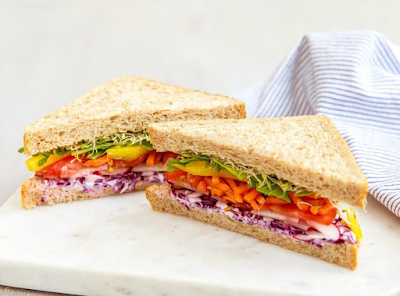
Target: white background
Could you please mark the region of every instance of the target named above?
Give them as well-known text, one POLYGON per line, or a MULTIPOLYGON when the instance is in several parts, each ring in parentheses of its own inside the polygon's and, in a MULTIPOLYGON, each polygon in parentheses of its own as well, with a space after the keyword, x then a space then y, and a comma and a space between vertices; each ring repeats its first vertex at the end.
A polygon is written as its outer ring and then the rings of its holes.
POLYGON ((400 44, 400 1, 311 0, 218 1, 30 1, 11 1, 0 1, 0 90, 1 110, 0 123, 2 142, 0 146, 1 164, 1 187, 0 204, 12 194, 29 175, 24 163, 25 157, 17 153, 17 149, 23 145, 23 130, 26 125, 55 110, 95 86, 121 75, 135 75, 216 93, 228 94, 254 83, 264 80, 290 51, 303 34, 312 31, 367 29, 380 31, 394 42, 400 44))

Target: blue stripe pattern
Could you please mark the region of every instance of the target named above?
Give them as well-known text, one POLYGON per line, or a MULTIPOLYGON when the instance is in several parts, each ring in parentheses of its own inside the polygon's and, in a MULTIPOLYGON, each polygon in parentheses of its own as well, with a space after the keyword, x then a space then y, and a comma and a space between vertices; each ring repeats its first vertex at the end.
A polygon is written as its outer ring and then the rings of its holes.
POLYGON ((248 104, 251 117, 276 117, 300 115, 325 114, 329 115, 350 148, 358 163, 367 177, 369 184, 369 193, 400 218, 400 47, 395 46, 382 35, 376 32, 364 31, 346 32, 312 33, 304 37, 268 81, 251 87, 236 94, 248 104))

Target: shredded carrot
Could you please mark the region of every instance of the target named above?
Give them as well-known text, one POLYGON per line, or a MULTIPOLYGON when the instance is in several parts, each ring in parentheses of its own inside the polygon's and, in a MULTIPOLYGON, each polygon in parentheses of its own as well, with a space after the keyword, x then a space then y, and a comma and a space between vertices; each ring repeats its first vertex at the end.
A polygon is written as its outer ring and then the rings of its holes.
POLYGON ((313 215, 317 215, 319 211, 318 208, 318 206, 312 206, 310 209, 310 210, 313 215))
POLYGON ((225 195, 223 198, 224 198, 232 203, 236 203, 235 199, 225 195))
POLYGON ((219 197, 225 196, 225 192, 216 188, 212 188, 211 190, 211 194, 214 195, 221 196, 219 197))
POLYGON ((154 150, 151 152, 150 153, 147 158, 146 163, 147 166, 153 166, 155 162, 156 151, 154 150))
MULTIPOLYGON (((211 194, 223 202, 235 204, 234 206, 249 210, 253 209, 257 211, 264 209, 268 209, 272 211, 279 211, 272 208, 276 207, 280 207, 291 203, 287 201, 273 196, 264 196, 254 188, 249 188, 247 183, 227 178, 215 176, 198 176, 185 173, 184 175, 180 174, 177 176, 177 180, 182 177, 182 181, 187 182, 193 187, 206 194, 211 194)), ((328 199, 311 196, 298 197, 292 191, 289 195, 291 202, 295 204, 298 209, 305 212, 310 212, 314 215, 322 215, 329 214, 334 208, 333 204, 328 199)), ((165 157, 160 154, 155 154, 153 150, 147 157, 146 164, 150 162, 156 163, 165 157)), ((288 210, 293 209, 292 207, 288 207, 288 210)))
POLYGON ((223 178, 224 181, 231 187, 234 192, 237 187, 236 183, 233 179, 227 178, 223 178))
POLYGON ((238 203, 243 203, 244 200, 242 195, 237 193, 237 192, 234 191, 234 195, 235 199, 238 203))
POLYGON ((154 164, 158 164, 160 162, 163 155, 163 153, 159 152, 160 153, 156 153, 155 160, 154 159, 154 164))
POLYGON ((232 198, 235 198, 234 195, 233 191, 230 189, 225 191, 224 191, 226 195, 227 195, 232 198))
POLYGON ((218 176, 212 176, 212 182, 216 185, 220 183, 220 180, 218 176))
POLYGON ((319 214, 324 215, 326 214, 333 209, 333 206, 330 201, 326 199, 326 201, 327 203, 319 209, 319 214))
POLYGON ((260 195, 260 196, 257 197, 256 200, 259 204, 263 205, 265 202, 265 198, 260 195))
POLYGON ((231 189, 227 184, 221 183, 217 183, 219 184, 215 184, 214 187, 219 189, 225 191, 225 192, 231 190, 231 189))
POLYGON ((257 201, 251 200, 250 203, 254 210, 258 211, 258 209, 259 211, 261 207, 255 202, 257 201))
POLYGON ((94 167, 98 167, 107 163, 108 163, 108 159, 107 155, 105 155, 101 157, 96 159, 91 159, 84 162, 84 165, 87 166, 94 167))
POLYGON ((207 185, 204 180, 203 180, 199 182, 197 188, 200 191, 204 193, 208 192, 207 191, 207 185))
POLYGON ((210 177, 205 177, 204 180, 206 182, 207 186, 211 187, 210 188, 214 187, 214 185, 212 181, 212 178, 210 177))
POLYGON ((252 189, 248 187, 247 184, 243 184, 241 185, 236 188, 236 192, 239 194, 242 194, 252 189))
POLYGON ((248 193, 244 196, 244 200, 248 202, 255 200, 260 193, 254 189, 252 191, 248 193))

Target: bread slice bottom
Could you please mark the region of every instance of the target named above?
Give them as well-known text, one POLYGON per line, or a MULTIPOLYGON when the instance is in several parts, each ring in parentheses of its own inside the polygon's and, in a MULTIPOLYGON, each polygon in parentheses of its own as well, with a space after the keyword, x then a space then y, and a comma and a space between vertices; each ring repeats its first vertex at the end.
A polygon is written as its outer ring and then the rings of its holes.
POLYGON ((179 215, 186 216, 190 218, 208 223, 246 235, 250 236, 265 242, 274 244, 286 249, 313 256, 334 264, 353 270, 357 268, 357 244, 345 243, 337 245, 331 244, 326 244, 322 247, 318 247, 309 243, 298 241, 290 237, 283 236, 263 227, 251 225, 236 221, 225 215, 221 214, 208 212, 200 209, 188 209, 171 195, 171 188, 169 184, 164 184, 160 186, 151 186, 146 189, 146 196, 154 210, 162 212, 166 212, 179 215))
MULTIPOLYGON (((86 200, 119 194, 119 192, 115 191, 111 188, 105 189, 98 189, 87 192, 83 191, 78 188, 72 188, 56 186, 51 186, 42 182, 42 179, 37 177, 32 177, 24 182, 21 187, 21 204, 24 209, 32 209, 39 205, 46 205, 48 206, 60 203, 68 203, 79 200, 86 200)), ((146 183, 138 183, 133 191, 143 190, 150 185, 160 184, 156 182, 148 182, 146 183)), ((133 192, 128 190, 124 192, 133 192)))

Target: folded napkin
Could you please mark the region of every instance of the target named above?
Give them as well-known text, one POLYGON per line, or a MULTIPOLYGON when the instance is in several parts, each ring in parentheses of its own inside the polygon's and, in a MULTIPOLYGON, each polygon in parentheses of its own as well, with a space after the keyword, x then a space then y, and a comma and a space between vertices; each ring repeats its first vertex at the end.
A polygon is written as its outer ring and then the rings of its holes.
POLYGON ((248 106, 249 117, 276 117, 300 115, 323 114, 329 115, 348 145, 367 178, 369 183, 369 193, 400 218, 400 48, 394 45, 382 35, 376 32, 364 31, 344 32, 312 33, 303 37, 296 47, 267 81, 234 94, 238 98, 243 100, 248 106))

